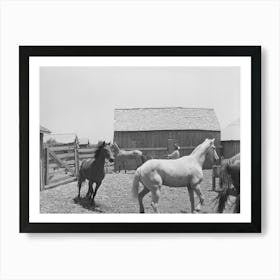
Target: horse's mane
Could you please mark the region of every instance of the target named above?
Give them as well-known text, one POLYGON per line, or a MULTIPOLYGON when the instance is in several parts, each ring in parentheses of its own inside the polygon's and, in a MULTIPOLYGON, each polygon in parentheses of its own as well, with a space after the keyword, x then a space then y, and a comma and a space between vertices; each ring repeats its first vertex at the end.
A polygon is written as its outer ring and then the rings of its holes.
POLYGON ((193 150, 191 154, 195 153, 199 148, 200 150, 200 148, 204 143, 205 145, 205 142, 206 140, 200 144, 193 150))
POLYGON ((99 157, 101 150, 105 147, 101 144, 100 144, 94 154, 94 158, 96 159, 99 157))

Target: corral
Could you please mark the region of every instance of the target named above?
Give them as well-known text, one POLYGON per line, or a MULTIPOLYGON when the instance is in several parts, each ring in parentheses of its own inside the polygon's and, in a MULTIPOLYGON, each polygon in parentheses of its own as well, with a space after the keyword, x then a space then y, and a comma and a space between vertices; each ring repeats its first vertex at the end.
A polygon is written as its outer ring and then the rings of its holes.
MULTIPOLYGON (((181 148, 180 152, 182 156, 188 155, 193 151, 195 147, 202 143, 207 138, 215 138, 215 143, 219 156, 221 146, 220 137, 220 126, 217 118, 214 109, 204 108, 193 108, 172 107, 168 108, 143 108, 121 109, 115 109, 114 136, 114 141, 118 144, 121 149, 128 150, 140 150, 146 155, 156 158, 162 158, 173 151, 174 144, 178 144, 181 148)), ((128 170, 132 170, 136 168, 134 161, 125 164, 128 170)), ((211 162, 206 161, 203 168, 211 168, 211 162)), ((114 168, 118 171, 118 165, 114 168)))
MULTIPOLYGON (((132 199, 131 190, 135 167, 135 161, 126 163, 128 174, 114 173, 113 166, 106 163, 105 168, 106 175, 99 190, 96 200, 96 205, 92 206, 87 198, 83 198, 88 188, 87 186, 82 188, 82 198, 77 200, 77 179, 81 163, 84 159, 93 158, 97 145, 91 145, 86 141, 86 147, 80 147, 76 136, 59 136, 60 140, 48 134, 47 142, 41 152, 42 165, 41 188, 45 190, 40 196, 42 213, 138 213, 138 203, 132 199)), ((153 108, 115 109, 114 141, 126 150, 141 150, 147 156, 154 158, 163 158, 172 151, 175 143, 181 147, 181 156, 188 155, 207 138, 215 138, 215 143, 219 156, 222 152, 220 127, 214 109, 204 109, 180 108, 153 108)), ((189 194, 186 188, 171 188, 163 186, 160 201, 159 208, 162 213, 190 213, 190 208, 189 194)), ((212 162, 206 160, 204 166, 204 179, 201 185, 202 190, 205 196, 205 203, 202 209, 202 213, 211 213, 215 212, 213 200, 216 196, 215 187, 215 179, 218 173, 212 171, 212 162)), ((147 212, 153 212, 150 206, 150 196, 148 195, 144 201, 147 212)), ((117 163, 115 161, 114 170, 118 170, 117 163)))
MULTIPOLYGON (((112 173, 106 174, 105 178, 96 197, 96 206, 91 206, 87 198, 75 199, 77 195, 77 182, 70 183, 65 185, 61 185, 55 188, 49 189, 41 192, 40 203, 40 209, 41 213, 126 213, 138 213, 138 202, 132 199, 131 192, 132 182, 134 171, 129 171, 129 174, 119 173, 121 174, 112 173)), ((161 196, 159 206, 161 213, 190 213, 190 203, 187 188, 170 188, 163 185, 161 192, 161 196)), ((201 185, 202 190, 205 196, 205 203, 201 210, 201 213, 211 213, 215 212, 215 205, 214 200, 217 194, 211 190, 212 174, 212 170, 204 170, 204 179, 201 185)), ((146 212, 153 213, 151 205, 151 199, 150 195, 147 195, 144 200, 146 212)), ((88 188, 86 183, 82 188, 82 197, 84 197, 88 188)))

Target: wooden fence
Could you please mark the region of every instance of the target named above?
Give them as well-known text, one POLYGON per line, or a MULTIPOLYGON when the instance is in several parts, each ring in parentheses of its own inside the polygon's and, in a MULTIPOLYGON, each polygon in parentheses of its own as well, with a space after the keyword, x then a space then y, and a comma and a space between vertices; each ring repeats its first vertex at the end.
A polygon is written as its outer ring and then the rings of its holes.
MULTIPOLYGON (((45 147, 43 150, 43 155, 41 158, 41 180, 40 189, 42 190, 54 187, 62 184, 66 184, 77 180, 78 175, 80 166, 83 160, 91 158, 94 156, 95 148, 80 148, 80 149, 75 146, 61 146, 59 147, 45 147)), ((110 172, 110 165, 106 163, 105 166, 105 171, 106 173, 110 172)))

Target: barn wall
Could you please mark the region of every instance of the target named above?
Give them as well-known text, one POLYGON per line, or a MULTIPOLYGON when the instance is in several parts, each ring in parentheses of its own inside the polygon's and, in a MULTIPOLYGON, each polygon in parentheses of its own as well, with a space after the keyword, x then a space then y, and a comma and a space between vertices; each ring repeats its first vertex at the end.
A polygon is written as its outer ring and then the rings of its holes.
POLYGON ((240 141, 222 141, 222 147, 223 145, 222 154, 224 158, 229 158, 239 153, 240 153, 240 141))
MULTIPOLYGON (((143 151, 145 155, 151 156, 154 158, 164 158, 167 154, 168 139, 176 139, 177 144, 181 147, 181 156, 187 155, 191 153, 194 148, 201 143, 207 138, 216 138, 215 144, 218 148, 217 151, 220 155, 219 148, 221 144, 220 139, 220 131, 204 131, 194 130, 182 131, 174 130, 172 131, 142 131, 114 132, 114 141, 118 144, 121 149, 129 149, 136 148, 140 150, 143 148, 155 148, 148 151, 144 150, 143 151)), ((205 165, 206 168, 211 168, 211 164, 208 160, 205 165)), ((136 165, 131 163, 127 165, 133 169, 135 169, 136 165)))

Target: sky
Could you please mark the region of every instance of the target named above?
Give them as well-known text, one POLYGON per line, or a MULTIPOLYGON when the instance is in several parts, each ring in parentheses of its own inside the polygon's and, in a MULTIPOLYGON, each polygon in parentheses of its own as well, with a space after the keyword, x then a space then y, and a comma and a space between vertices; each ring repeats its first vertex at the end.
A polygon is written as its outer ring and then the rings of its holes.
POLYGON ((75 133, 78 137, 90 139, 91 143, 95 143, 100 140, 113 141, 114 108, 164 107, 213 108, 214 108, 222 129, 240 117, 240 67, 152 67, 40 67, 40 124, 46 127, 54 133, 75 133))

